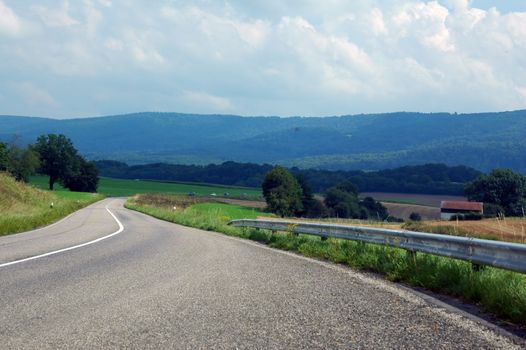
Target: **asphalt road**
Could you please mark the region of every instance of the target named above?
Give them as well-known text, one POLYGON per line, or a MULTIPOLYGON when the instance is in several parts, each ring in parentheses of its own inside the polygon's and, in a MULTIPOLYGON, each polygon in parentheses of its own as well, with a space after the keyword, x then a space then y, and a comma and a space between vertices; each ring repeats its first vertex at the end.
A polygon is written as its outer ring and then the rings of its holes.
POLYGON ((330 264, 267 248, 258 244, 164 222, 123 208, 123 199, 107 199, 89 207, 48 228, 0 238, 0 349, 95 349, 104 348, 157 349, 284 349, 307 348, 340 349, 351 348, 384 349, 479 349, 522 348, 516 341, 460 314, 443 308, 391 283, 330 264), (113 234, 110 238, 71 250, 6 266, 8 262, 62 249, 113 234), (106 207, 113 212, 124 227, 123 232, 106 207))

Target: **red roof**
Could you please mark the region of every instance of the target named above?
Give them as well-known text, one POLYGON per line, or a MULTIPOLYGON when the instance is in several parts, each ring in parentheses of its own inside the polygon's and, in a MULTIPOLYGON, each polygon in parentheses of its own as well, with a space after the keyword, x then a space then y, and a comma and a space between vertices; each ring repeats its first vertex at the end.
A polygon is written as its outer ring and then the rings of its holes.
POLYGON ((441 204, 441 209, 456 210, 464 210, 478 212, 482 212, 483 210, 483 203, 481 202, 458 201, 457 201, 442 201, 441 204))

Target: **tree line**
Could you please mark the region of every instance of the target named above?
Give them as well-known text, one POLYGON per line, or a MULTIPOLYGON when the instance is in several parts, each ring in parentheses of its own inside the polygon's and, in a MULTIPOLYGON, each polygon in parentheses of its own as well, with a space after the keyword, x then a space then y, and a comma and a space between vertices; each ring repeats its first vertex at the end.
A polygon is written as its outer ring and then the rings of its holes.
POLYGON ((64 187, 73 191, 86 192, 96 192, 99 179, 98 174, 98 170, 94 162, 88 161, 78 153, 70 139, 61 134, 49 134, 38 137, 35 143, 31 144, 24 148, 19 146, 14 142, 10 144, 0 142, 0 171, 5 171, 14 176, 17 180, 27 182, 30 176, 38 173, 49 176, 49 189, 53 190, 55 183, 59 183, 64 187))
MULTIPOLYGON (((350 180, 360 192, 391 192, 462 195, 465 184, 478 176, 482 173, 466 166, 456 166, 452 167, 441 164, 427 164, 416 166, 406 166, 398 168, 379 171, 334 171, 315 169, 303 169, 293 168, 287 169, 294 175, 300 175, 304 177, 313 191, 317 193, 321 193, 338 184, 350 180)), ((273 169, 273 165, 265 164, 241 163, 230 161, 219 164, 212 164, 204 166, 194 165, 181 165, 160 163, 130 166, 122 162, 108 160, 96 161, 102 176, 130 179, 143 179, 211 183, 236 186, 257 187, 261 186, 267 173, 273 169)))

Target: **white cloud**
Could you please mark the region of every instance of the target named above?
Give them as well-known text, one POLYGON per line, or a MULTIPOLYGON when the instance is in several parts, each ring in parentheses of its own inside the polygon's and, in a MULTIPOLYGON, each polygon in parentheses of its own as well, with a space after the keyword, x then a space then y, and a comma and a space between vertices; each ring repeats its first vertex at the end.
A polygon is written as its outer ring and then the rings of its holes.
POLYGON ((450 14, 447 8, 435 1, 425 3, 421 2, 411 3, 403 7, 402 11, 395 16, 395 22, 401 26, 401 30, 407 35, 412 35, 423 44, 428 47, 444 52, 454 51, 455 47, 451 41, 450 34, 446 21, 450 14))
POLYGON ((96 6, 94 4, 91 0, 84 0, 84 9, 85 23, 87 31, 89 37, 94 38, 99 25, 103 18, 103 16, 101 12, 97 10, 96 6))
POLYGON ((24 101, 29 104, 44 109, 58 106, 57 101, 45 90, 36 86, 30 82, 21 82, 13 85, 15 89, 19 94, 24 101))
POLYGON ((214 111, 225 112, 231 110, 233 106, 229 99, 222 97, 214 96, 210 94, 202 92, 192 91, 185 91, 179 98, 179 100, 187 105, 194 105, 199 106, 200 110, 214 111))
POLYGON ((51 8, 41 5, 35 5, 31 6, 31 11, 37 15, 42 21, 46 26, 53 27, 65 27, 74 25, 79 23, 79 21, 71 17, 69 13, 69 1, 63 1, 61 6, 56 8, 51 8))
POLYGON ((385 23, 384 20, 382 11, 378 8, 373 8, 370 15, 371 25, 372 23, 372 29, 375 34, 387 34, 387 28, 385 23))
POLYGON ((102 5, 106 7, 111 7, 112 5, 112 1, 110 0, 98 0, 98 2, 102 5))
MULTIPOLYGON (((456 0, 398 0, 387 2, 371 0, 357 2, 344 0, 310 1, 243 1, 213 2, 206 0, 162 0, 154 7, 148 1, 133 0, 35 1, 33 7, 18 1, 0 0, 0 35, 5 34, 11 37, 0 43, 0 73, 5 80, 15 81, 30 76, 33 87, 45 86, 47 90, 40 94, 41 101, 62 101, 49 110, 67 115, 74 111, 92 111, 95 105, 101 114, 152 108, 163 110, 183 108, 195 112, 223 112, 249 114, 284 114, 321 115, 400 110, 443 111, 475 111, 525 108, 524 85, 526 78, 526 12, 499 11, 500 7, 481 9, 475 7, 478 1, 456 0)), ((24 105, 14 100, 8 110, 19 110, 24 115, 24 105)), ((11 96, 4 86, 0 86, 0 95, 11 96)))
POLYGON ((22 25, 20 20, 16 13, 1 0, 0 1, 0 34, 15 35, 20 33, 22 29, 22 25))

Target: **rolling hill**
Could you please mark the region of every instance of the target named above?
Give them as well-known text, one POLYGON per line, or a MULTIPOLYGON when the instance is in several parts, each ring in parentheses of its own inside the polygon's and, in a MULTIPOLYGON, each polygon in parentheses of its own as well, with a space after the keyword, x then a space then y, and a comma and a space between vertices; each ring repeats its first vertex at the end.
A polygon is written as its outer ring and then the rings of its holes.
POLYGON ((337 170, 352 170, 356 169, 375 170, 408 165, 430 163, 461 164, 485 171, 498 167, 508 167, 526 174, 526 110, 508 112, 476 114, 418 113, 395 113, 316 118, 294 117, 287 118, 271 117, 245 117, 226 115, 196 115, 173 113, 141 113, 116 116, 60 120, 48 118, 9 116, 0 116, 0 140, 9 141, 16 138, 22 143, 30 143, 43 133, 63 133, 72 139, 78 149, 89 159, 114 159, 133 164, 160 162, 187 164, 199 164, 218 163, 229 160, 244 162, 274 163, 303 168, 313 168, 337 170))

